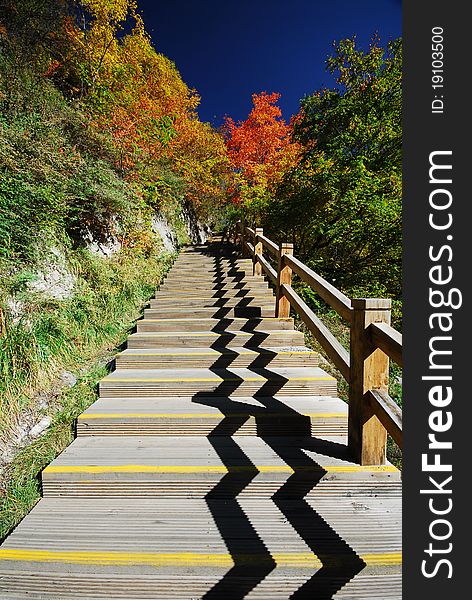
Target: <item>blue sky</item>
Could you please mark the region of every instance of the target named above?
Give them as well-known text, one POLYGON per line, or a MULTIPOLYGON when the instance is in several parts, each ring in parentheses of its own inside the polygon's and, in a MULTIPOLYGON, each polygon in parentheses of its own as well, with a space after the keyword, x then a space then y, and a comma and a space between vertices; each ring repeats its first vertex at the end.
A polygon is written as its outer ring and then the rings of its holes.
POLYGON ((374 32, 379 34, 383 43, 401 36, 401 0, 184 0, 137 0, 156 49, 175 62, 185 82, 198 91, 202 98, 199 114, 201 119, 220 126, 225 113, 237 120, 245 118, 250 110, 252 93, 264 91, 282 93, 280 104, 286 119, 298 110, 300 98, 322 87, 333 87, 334 81, 325 69, 325 59, 331 54, 333 41, 356 35, 360 45, 366 47, 374 32))

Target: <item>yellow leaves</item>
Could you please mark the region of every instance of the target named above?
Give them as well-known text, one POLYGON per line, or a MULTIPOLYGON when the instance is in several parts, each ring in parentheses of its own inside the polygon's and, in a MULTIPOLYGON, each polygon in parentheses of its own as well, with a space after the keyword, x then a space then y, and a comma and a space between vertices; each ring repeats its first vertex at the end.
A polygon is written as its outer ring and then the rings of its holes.
POLYGON ((180 135, 175 139, 171 152, 180 167, 182 173, 187 182, 190 196, 195 202, 208 197, 214 197, 221 193, 221 182, 229 171, 229 161, 224 142, 223 137, 212 129, 208 123, 203 123, 195 118, 182 119, 180 126, 180 135))
POLYGON ((93 19, 99 22, 106 22, 115 24, 125 21, 128 15, 136 13, 136 2, 132 0, 81 0, 81 3, 88 12, 89 12, 93 19))

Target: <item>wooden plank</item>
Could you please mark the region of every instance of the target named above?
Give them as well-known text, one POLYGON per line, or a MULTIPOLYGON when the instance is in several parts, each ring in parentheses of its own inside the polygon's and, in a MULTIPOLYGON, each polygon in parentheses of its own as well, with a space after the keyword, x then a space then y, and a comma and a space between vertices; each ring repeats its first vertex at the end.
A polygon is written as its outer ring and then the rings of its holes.
POLYGON ((329 330, 308 306, 293 289, 292 287, 284 284, 282 287, 283 294, 289 301, 292 306, 302 319, 308 328, 319 342, 330 358, 346 380, 349 381, 350 373, 350 361, 349 354, 346 350, 329 330))
POLYGON ((257 257, 258 255, 261 256, 263 255, 263 245, 261 241, 259 241, 259 237, 263 235, 263 228, 256 228, 255 235, 255 239, 254 254, 255 258, 254 265, 253 274, 257 276, 262 276, 262 265, 258 262, 257 257))
POLYGON ((239 221, 240 227, 240 234, 241 252, 241 256, 244 258, 248 256, 247 250, 246 247, 246 229, 243 222, 239 221))
POLYGON ((371 405, 372 409, 387 431, 391 436, 399 447, 402 448, 402 410, 386 392, 382 390, 375 389, 367 391, 366 395, 366 399, 371 405))
POLYGON ((277 288, 276 291, 276 315, 282 317, 289 317, 290 313, 290 302, 284 295, 282 289, 282 285, 291 286, 292 278, 292 269, 284 263, 284 256, 293 254, 293 244, 283 243, 280 248, 278 259, 277 288))
POLYGON ((319 294, 319 296, 341 315, 346 321, 350 322, 352 312, 350 299, 323 278, 292 255, 286 255, 284 258, 284 263, 291 267, 296 274, 315 291, 319 294))
POLYGON ((277 273, 275 270, 265 258, 261 255, 256 255, 256 259, 261 265, 263 270, 268 277, 272 283, 276 284, 277 280, 277 273))
POLYGON ((370 324, 374 322, 383 322, 390 324, 390 314, 391 301, 387 299, 360 299, 352 300, 353 311, 351 325, 350 348, 351 364, 349 386, 349 445, 355 459, 362 465, 384 464, 386 460, 386 430, 374 412, 364 401, 364 394, 371 389, 388 389, 389 369, 389 357, 379 349, 373 349, 366 331, 370 324))
POLYGON ((250 242, 246 241, 245 242, 245 246, 249 252, 251 256, 254 256, 255 252, 255 248, 254 247, 250 242))
MULTIPOLYGON (((221 580, 237 559, 239 567, 249 567, 247 577, 254 573, 254 565, 264 565, 268 558, 261 549, 252 550, 241 526, 241 517, 225 499, 212 499, 211 506, 201 498, 133 498, 72 498, 65 499, 51 497, 41 501, 33 510, 26 525, 16 530, 9 544, 0 551, 0 596, 9 600, 11 590, 19 592, 14 598, 44 597, 69 599, 106 597, 125 600, 149 598, 164 599, 202 598, 221 580), (168 582, 165 591, 156 584, 157 576, 168 582)), ((302 500, 283 500, 288 516, 282 520, 280 510, 270 498, 256 499, 238 496, 239 513, 248 515, 273 563, 275 574, 284 574, 288 581, 277 579, 268 590, 266 586, 255 598, 284 600, 293 596, 308 578, 328 560, 330 565, 345 559, 347 570, 353 559, 350 553, 340 554, 335 545, 326 544, 322 563, 316 552, 307 547, 303 532, 309 540, 325 540, 328 522, 336 533, 370 570, 379 574, 401 568, 401 521, 400 498, 388 499, 384 495, 368 497, 354 494, 340 495, 335 500, 319 495, 302 500), (291 524, 301 523, 302 536, 291 524), (304 569, 305 577, 300 579, 300 569, 304 569), (287 585, 292 579, 295 583, 292 588, 287 585)), ((247 597, 237 578, 231 581, 233 598, 247 597)), ((371 598, 398 598, 379 585, 377 591, 371 598)), ((367 599, 361 586, 360 594, 347 597, 367 599)), ((267 578, 259 585, 267 585, 267 578)))
POLYGON ((263 235, 259 235, 258 238, 262 243, 264 247, 268 249, 273 255, 277 257, 279 252, 279 246, 272 241, 270 239, 263 235))
POLYGON ((126 346, 131 349, 146 348, 177 347, 210 347, 214 348, 221 347, 249 346, 254 347, 262 343, 269 346, 303 346, 303 333, 298 331, 286 330, 275 331, 245 332, 229 330, 219 332, 169 332, 135 333, 130 335, 126 346))
POLYGON ((402 345, 402 334, 386 323, 371 323, 368 328, 368 332, 373 346, 381 349, 386 354, 396 363, 403 368, 402 345))

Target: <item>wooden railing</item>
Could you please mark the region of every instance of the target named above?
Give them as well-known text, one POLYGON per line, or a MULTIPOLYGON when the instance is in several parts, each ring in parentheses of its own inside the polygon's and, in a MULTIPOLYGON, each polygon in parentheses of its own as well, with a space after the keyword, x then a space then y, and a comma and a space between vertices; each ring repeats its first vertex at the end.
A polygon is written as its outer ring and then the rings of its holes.
POLYGON ((390 326, 391 312, 391 301, 387 299, 370 298, 350 299, 319 275, 293 256, 293 244, 283 243, 278 245, 264 235, 262 228, 251 229, 238 222, 233 230, 234 242, 241 244, 242 254, 253 258, 253 275, 266 276, 276 289, 276 316, 288 318, 291 308, 295 311, 349 384, 348 443, 354 459, 362 465, 380 465, 386 462, 387 433, 402 447, 402 411, 388 393, 389 371, 389 358, 402 367, 402 335, 390 326), (314 291, 350 325, 350 348, 349 353, 295 290, 292 286, 292 274, 297 276, 314 291))

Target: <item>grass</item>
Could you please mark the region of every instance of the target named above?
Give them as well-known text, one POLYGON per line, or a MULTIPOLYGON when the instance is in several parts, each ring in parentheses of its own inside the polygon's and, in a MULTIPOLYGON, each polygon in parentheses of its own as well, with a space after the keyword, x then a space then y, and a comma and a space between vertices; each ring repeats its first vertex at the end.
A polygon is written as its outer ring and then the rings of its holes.
POLYGON ((67 300, 53 300, 31 293, 25 285, 18 285, 18 274, 5 278, 6 284, 2 290, 4 299, 8 295, 22 306, 22 317, 15 321, 4 309, 4 330, 0 338, 0 385, 1 409, 0 430, 4 444, 13 439, 15 431, 26 413, 33 414, 36 420, 47 414, 53 419, 46 433, 21 451, 7 467, 0 489, 2 496, 0 503, 0 538, 6 535, 25 516, 40 497, 39 473, 73 440, 75 419, 88 406, 95 401, 97 384, 107 371, 106 365, 118 347, 124 342, 135 320, 140 316, 143 306, 152 295, 173 261, 171 255, 130 253, 122 252, 109 259, 100 258, 82 250, 69 256, 69 266, 74 275, 76 283, 74 296, 67 300), (71 388, 58 390, 58 380, 63 372, 72 373, 78 381, 71 388), (38 407, 38 394, 47 400, 47 407, 38 407))
POLYGON ((61 409, 57 412, 47 433, 20 452, 8 467, 6 473, 6 484, 3 498, 0 502, 0 539, 4 538, 23 518, 32 508, 40 498, 41 494, 39 475, 43 468, 48 464, 71 443, 74 437, 74 422, 78 415, 96 400, 96 389, 98 381, 107 373, 107 367, 103 364, 103 360, 98 360, 81 378, 71 389, 60 397, 61 409))
POLYGON ((144 256, 139 254, 121 253, 110 259, 103 259, 82 250, 73 254, 68 263, 76 281, 74 293, 69 300, 54 300, 33 292, 25 285, 17 286, 18 274, 2 288, 4 299, 11 298, 21 307, 22 316, 18 319, 6 318, 4 331, 0 339, 0 383, 1 409, 0 432, 4 436, 13 427, 22 411, 33 405, 35 393, 51 385, 63 370, 76 371, 102 348, 115 341, 151 295, 171 263, 171 255, 144 256))

